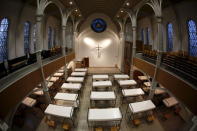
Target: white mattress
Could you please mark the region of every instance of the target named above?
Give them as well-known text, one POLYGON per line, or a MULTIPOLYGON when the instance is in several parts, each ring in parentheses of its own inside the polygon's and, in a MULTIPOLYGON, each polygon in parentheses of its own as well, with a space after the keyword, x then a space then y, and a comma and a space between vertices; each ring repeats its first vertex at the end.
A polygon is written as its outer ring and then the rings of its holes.
POLYGON ((138 79, 143 80, 141 81, 148 80, 148 77, 146 76, 138 76, 138 79))
POLYGON ((60 87, 63 89, 77 90, 80 90, 81 88, 81 84, 79 83, 65 83, 60 87))
POLYGON ((55 82, 59 80, 59 77, 52 77, 48 80, 51 82, 55 82))
POLYGON ((76 68, 75 71, 80 72, 87 72, 88 69, 86 68, 76 68))
POLYGON ((68 93, 57 93, 54 98, 55 99, 59 100, 72 101, 76 101, 78 96, 78 94, 68 93))
POLYGON ((109 78, 109 76, 107 75, 93 75, 92 79, 93 77, 93 80, 108 80, 109 78))
POLYGON ((55 74, 52 76, 57 77, 63 76, 64 73, 53 73, 55 74))
POLYGON ((49 104, 45 111, 45 114, 52 115, 60 117, 69 118, 71 118, 73 114, 73 109, 75 108, 71 107, 59 106, 60 105, 49 104))
POLYGON ((67 80, 69 82, 78 82, 82 83, 84 81, 84 77, 68 77, 67 80))
POLYGON ((60 69, 56 72, 60 73, 64 73, 64 69, 60 69))
POLYGON ((146 111, 151 110, 155 108, 156 108, 156 107, 151 100, 146 100, 146 101, 131 103, 129 105, 130 109, 132 113, 138 113, 146 111))
POLYGON ((93 83, 93 87, 108 87, 112 86, 112 82, 110 81, 96 81, 94 82, 93 83))
POLYGON ((151 83, 149 82, 144 82, 144 84, 146 87, 150 87, 151 85, 151 83))
POLYGON ((103 92, 97 91, 92 91, 90 97, 91 100, 115 100, 116 98, 115 93, 112 91, 103 92))
POLYGON ((166 91, 161 89, 155 89, 155 93, 153 94, 157 95, 166 93, 166 91))
POLYGON ((132 86, 137 85, 137 82, 134 80, 119 80, 118 82, 120 86, 132 86))
POLYGON ((133 96, 144 95, 144 91, 140 88, 135 88, 137 89, 124 89, 122 90, 123 96, 128 97, 129 96, 133 96))
POLYGON ((29 107, 33 107, 36 103, 37 101, 35 99, 28 97, 26 97, 22 102, 23 104, 29 107))
POLYGON ((88 116, 88 121, 109 121, 120 120, 122 119, 122 115, 119 108, 105 108, 103 109, 89 109, 88 116))
POLYGON ((124 74, 118 74, 114 75, 114 77, 116 80, 121 79, 129 79, 129 76, 124 74))
POLYGON ((178 102, 174 97, 168 97, 170 98, 163 99, 163 103, 168 107, 171 107, 179 103, 178 102))
POLYGON ((47 85, 47 87, 51 87, 53 84, 53 82, 48 82, 47 85))
POLYGON ((73 72, 72 71, 71 76, 85 76, 86 74, 86 72, 73 72))
POLYGON ((34 95, 42 96, 44 94, 43 90, 40 89, 40 91, 39 88, 34 88, 34 91, 36 92, 33 92, 34 95), (35 91, 35 90, 39 90, 37 91, 35 91))

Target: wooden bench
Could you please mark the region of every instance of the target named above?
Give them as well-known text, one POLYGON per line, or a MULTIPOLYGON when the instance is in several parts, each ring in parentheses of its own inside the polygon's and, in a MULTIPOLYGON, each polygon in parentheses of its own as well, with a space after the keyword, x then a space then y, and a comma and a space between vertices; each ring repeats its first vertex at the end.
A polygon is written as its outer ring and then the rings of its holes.
POLYGON ((8 63, 9 71, 12 72, 23 67, 27 65, 27 56, 21 56, 23 57, 19 57, 11 60, 8 60, 8 63))

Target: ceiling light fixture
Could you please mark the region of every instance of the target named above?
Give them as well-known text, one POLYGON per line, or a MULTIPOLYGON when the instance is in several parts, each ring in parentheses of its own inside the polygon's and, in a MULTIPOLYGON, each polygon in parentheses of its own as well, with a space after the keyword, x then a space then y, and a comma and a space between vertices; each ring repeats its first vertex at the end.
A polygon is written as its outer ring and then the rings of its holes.
POLYGON ((128 6, 131 4, 128 2, 125 4, 128 6))
POLYGON ((123 10, 119 11, 122 13, 123 13, 123 10))
POLYGON ((71 1, 68 3, 71 5, 74 3, 71 1))
POLYGON ((75 9, 76 12, 79 10, 75 9))

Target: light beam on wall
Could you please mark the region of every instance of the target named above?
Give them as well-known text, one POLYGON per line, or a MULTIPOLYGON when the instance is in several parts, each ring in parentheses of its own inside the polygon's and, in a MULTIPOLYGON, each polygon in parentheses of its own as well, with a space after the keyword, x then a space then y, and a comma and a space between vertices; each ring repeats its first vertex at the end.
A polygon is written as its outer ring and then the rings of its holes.
POLYGON ((95 41, 94 39, 87 37, 86 36, 83 40, 84 43, 90 47, 92 47, 94 50, 93 49, 94 53, 96 48, 97 56, 99 58, 100 58, 102 50, 108 47, 112 42, 112 40, 108 38, 108 39, 101 40, 99 41, 95 41))
POLYGON ((103 48, 107 48, 112 42, 112 40, 110 39, 104 39, 104 40, 99 42, 100 44, 103 48))
POLYGON ((95 47, 95 42, 96 44, 95 40, 92 39, 88 37, 85 37, 83 40, 85 44, 91 47, 95 47))

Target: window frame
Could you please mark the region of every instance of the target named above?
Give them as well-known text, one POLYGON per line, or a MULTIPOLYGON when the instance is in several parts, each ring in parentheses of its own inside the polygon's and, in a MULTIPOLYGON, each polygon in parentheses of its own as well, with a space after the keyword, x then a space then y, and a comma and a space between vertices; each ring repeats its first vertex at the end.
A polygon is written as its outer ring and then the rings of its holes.
MULTIPOLYGON (((197 57, 197 53, 196 53, 196 56, 195 55, 191 55, 191 50, 190 50, 190 46, 191 44, 190 44, 190 31, 189 31, 189 21, 191 21, 191 20, 194 21, 196 27, 196 35, 197 35, 197 21, 194 18, 188 18, 186 22, 187 35, 188 35, 187 38, 188 38, 188 54, 189 54, 189 56, 194 56, 194 57, 197 57)), ((197 40, 197 39, 196 39, 197 40)), ((197 52, 197 51, 196 52, 197 52)))
MULTIPOLYGON (((0 61, 0 63, 5 62, 3 61, 8 60, 9 56, 9 48, 8 50, 9 46, 9 38, 10 28, 11 22, 9 18, 7 17, 2 17, 0 20, 0 25, 1 27, 1 23, 3 19, 7 19, 8 22, 7 27, 8 25, 7 29, 6 33, 7 31, 7 36, 5 46, 6 50, 5 48, 6 54, 5 52, 5 57, 2 57, 2 61, 0 61)), ((1 31, 0 30, 0 32, 1 32, 1 31)), ((4 30, 4 32, 5 32, 5 31, 4 30)))
POLYGON ((166 36, 167 40, 166 38, 167 42, 166 40, 167 46, 166 50, 169 52, 173 51, 174 45, 174 36, 173 38, 174 34, 174 30, 173 26, 172 22, 168 22, 166 26, 166 36), (169 46, 170 48, 169 43, 169 38, 170 40, 169 35, 169 24, 171 24, 172 26, 172 41, 171 45, 172 43, 172 47, 170 50, 169 46))
POLYGON ((147 27, 146 30, 146 45, 150 45, 150 34, 151 32, 150 27, 147 27))
POLYGON ((31 43, 31 22, 29 21, 25 21, 24 25, 23 28, 23 36, 24 40, 23 38, 24 42, 23 40, 24 44, 24 53, 25 55, 30 54, 30 49, 31 51, 30 47, 31 43), (25 24, 28 23, 29 24, 28 28, 29 27, 28 33, 26 35, 25 32, 26 34, 25 30, 26 31, 25 27, 27 26, 25 24), (26 41, 27 39, 28 41, 28 45, 25 44, 27 44, 26 41))
POLYGON ((52 37, 53 33, 52 35, 53 30, 52 32, 52 27, 50 26, 48 26, 48 33, 47 31, 48 39, 48 50, 51 50, 53 48, 52 46, 53 42, 52 44, 53 40, 52 37), (49 35, 49 33, 50 33, 50 34, 49 35))

